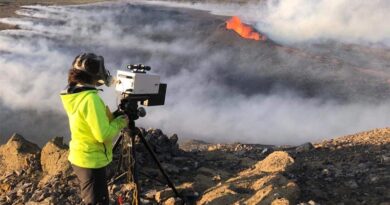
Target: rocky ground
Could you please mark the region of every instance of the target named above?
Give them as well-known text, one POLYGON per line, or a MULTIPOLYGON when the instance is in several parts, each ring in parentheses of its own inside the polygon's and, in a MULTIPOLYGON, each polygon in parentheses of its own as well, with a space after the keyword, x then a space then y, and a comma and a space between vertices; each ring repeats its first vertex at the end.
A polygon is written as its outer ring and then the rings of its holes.
POLYGON ((297 179, 297 183, 301 189, 301 200, 307 200, 312 199, 323 204, 383 204, 390 204, 390 129, 378 129, 367 132, 326 141, 315 144, 315 148, 308 151, 299 152, 292 155, 298 167, 295 171, 291 172, 293 178, 297 179))
MULTIPOLYGON (((145 138, 153 149, 162 165, 176 186, 183 199, 175 197, 174 193, 167 185, 161 173, 142 143, 136 140, 137 171, 141 186, 140 194, 142 204, 284 204, 335 204, 342 205, 355 204, 390 205, 390 129, 380 129, 316 143, 307 143, 297 147, 244 144, 212 144, 194 140, 178 145, 178 135, 166 136, 160 129, 144 131, 145 138)), ((0 204, 80 204, 78 182, 67 161, 68 146, 58 137, 51 140, 42 148, 26 140, 22 136, 15 134, 5 144, 0 146, 0 204)), ((110 181, 109 192, 113 204, 128 203, 133 195, 133 184, 126 182, 126 177, 120 178, 113 177, 110 181)))

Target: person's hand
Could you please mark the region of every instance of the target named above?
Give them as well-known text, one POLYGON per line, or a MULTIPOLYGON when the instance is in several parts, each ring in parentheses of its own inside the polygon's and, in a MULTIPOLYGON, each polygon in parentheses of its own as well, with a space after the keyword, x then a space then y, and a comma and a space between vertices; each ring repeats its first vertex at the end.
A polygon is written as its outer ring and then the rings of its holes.
POLYGON ((119 117, 123 117, 125 120, 127 126, 129 123, 129 117, 126 115, 122 115, 119 117))
POLYGON ((118 109, 116 110, 112 113, 114 117, 117 117, 121 115, 125 115, 124 112, 118 109))

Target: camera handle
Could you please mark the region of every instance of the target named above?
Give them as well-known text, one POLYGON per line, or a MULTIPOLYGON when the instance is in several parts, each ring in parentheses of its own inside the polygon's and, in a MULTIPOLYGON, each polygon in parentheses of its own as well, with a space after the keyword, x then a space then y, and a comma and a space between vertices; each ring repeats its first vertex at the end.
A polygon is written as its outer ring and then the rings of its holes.
POLYGON ((161 173, 164 177, 168 185, 173 191, 176 196, 185 200, 183 197, 181 197, 177 190, 162 166, 153 150, 149 144, 146 140, 143 133, 140 129, 135 126, 135 120, 139 118, 139 114, 146 113, 138 108, 138 102, 139 101, 125 98, 121 100, 120 109, 128 116, 129 120, 128 127, 124 130, 115 143, 113 148, 114 152, 118 149, 120 145, 122 146, 118 166, 115 173, 121 173, 114 180, 114 182, 127 175, 127 182, 134 182, 135 188, 133 198, 132 205, 138 205, 140 201, 140 188, 138 179, 136 158, 135 143, 135 139, 137 135, 139 137, 151 156, 158 167, 161 173))

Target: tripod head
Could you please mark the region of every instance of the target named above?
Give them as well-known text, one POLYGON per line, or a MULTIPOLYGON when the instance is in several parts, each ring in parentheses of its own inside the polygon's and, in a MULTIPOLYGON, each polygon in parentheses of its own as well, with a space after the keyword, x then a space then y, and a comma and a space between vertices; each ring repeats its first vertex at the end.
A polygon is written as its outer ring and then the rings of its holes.
POLYGON ((133 99, 129 96, 121 99, 121 101, 119 105, 119 111, 127 115, 130 120, 133 121, 139 119, 139 117, 145 117, 146 115, 146 110, 142 107, 138 107, 138 101, 135 99, 133 99))

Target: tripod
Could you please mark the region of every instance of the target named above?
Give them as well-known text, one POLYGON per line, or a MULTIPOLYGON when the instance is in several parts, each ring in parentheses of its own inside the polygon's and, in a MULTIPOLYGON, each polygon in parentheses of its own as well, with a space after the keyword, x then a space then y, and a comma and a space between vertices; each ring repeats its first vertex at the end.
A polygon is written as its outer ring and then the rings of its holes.
POLYGON ((149 144, 146 140, 143 133, 140 129, 135 126, 135 121, 140 117, 144 117, 146 114, 145 110, 142 107, 138 108, 138 98, 132 98, 128 96, 121 100, 119 107, 121 111, 128 116, 129 120, 128 124, 127 129, 124 129, 118 139, 115 143, 113 149, 114 153, 119 151, 120 155, 119 157, 118 164, 115 171, 117 174, 114 180, 114 182, 126 176, 126 182, 131 182, 135 185, 132 200, 132 205, 138 205, 140 201, 140 191, 139 180, 137 170, 137 158, 135 149, 135 145, 136 137, 138 136, 142 143, 144 145, 158 167, 161 173, 164 177, 168 185, 173 191, 176 196, 182 198, 179 194, 174 185, 158 160, 156 155, 149 144))

